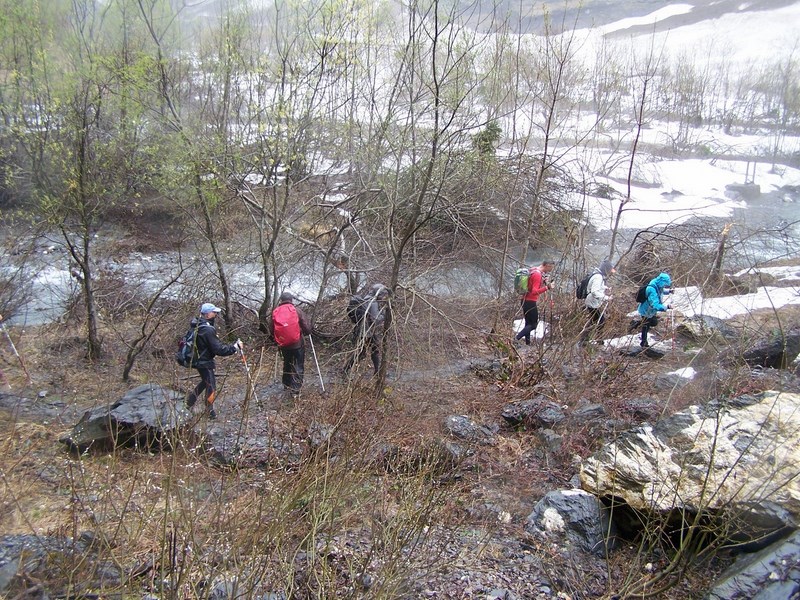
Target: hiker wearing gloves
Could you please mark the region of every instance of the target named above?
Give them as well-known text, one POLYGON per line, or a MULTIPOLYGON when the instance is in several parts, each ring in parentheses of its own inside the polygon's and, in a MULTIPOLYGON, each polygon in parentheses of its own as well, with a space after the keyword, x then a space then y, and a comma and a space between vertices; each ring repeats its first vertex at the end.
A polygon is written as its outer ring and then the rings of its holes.
POLYGON ((524 338, 527 345, 530 345, 530 334, 535 331, 538 325, 539 318, 537 302, 540 296, 552 287, 547 281, 547 276, 553 269, 555 265, 554 261, 550 260, 544 260, 539 267, 535 267, 531 269, 528 278, 527 288, 528 292, 523 296, 522 305, 522 309, 525 321, 525 327, 516 335, 515 339, 518 340, 524 338))
POLYGON ((369 348, 375 376, 379 373, 382 359, 381 352, 384 335, 391 321, 391 316, 389 302, 390 290, 382 284, 374 284, 370 289, 367 297, 363 299, 355 311, 354 325, 352 340, 355 347, 343 370, 345 375, 349 373, 356 362, 364 358, 369 348))
POLYGON ((602 305, 612 299, 609 295, 610 289, 606 284, 607 278, 617 272, 610 260, 604 260, 594 272, 589 279, 586 290, 586 297, 584 301, 585 308, 589 316, 589 320, 584 326, 581 337, 581 342, 584 343, 591 338, 599 336, 605 323, 605 307, 602 305))
POLYGON ((646 299, 638 305, 638 312, 642 319, 638 325, 641 325, 641 337, 640 346, 643 348, 649 348, 648 337, 649 329, 658 325, 658 318, 657 313, 671 309, 672 305, 663 305, 663 295, 670 292, 666 289, 671 286, 671 278, 669 274, 662 272, 647 284, 645 293, 646 299))
POLYGON ((310 335, 312 329, 305 314, 293 305, 294 297, 289 291, 284 291, 279 298, 279 305, 272 311, 271 328, 273 337, 278 345, 283 358, 282 382, 285 390, 289 391, 293 396, 299 395, 304 376, 304 369, 305 349, 303 335, 310 335))
POLYGON ((216 419, 216 413, 213 406, 216 395, 215 356, 231 356, 242 349, 242 343, 239 339, 233 344, 224 344, 219 340, 213 323, 215 318, 223 310, 210 303, 204 303, 200 308, 200 317, 192 319, 190 326, 197 329, 196 338, 196 345, 197 359, 193 361, 192 365, 199 373, 201 381, 189 395, 185 404, 190 408, 194 405, 201 394, 205 393, 206 408, 209 419, 216 419))

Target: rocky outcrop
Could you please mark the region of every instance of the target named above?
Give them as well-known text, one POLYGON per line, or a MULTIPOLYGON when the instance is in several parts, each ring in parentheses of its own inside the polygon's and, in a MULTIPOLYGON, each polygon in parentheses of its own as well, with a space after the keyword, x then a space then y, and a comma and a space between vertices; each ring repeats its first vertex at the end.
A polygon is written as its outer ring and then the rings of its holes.
POLYGON ((146 384, 130 390, 114 403, 94 408, 87 411, 69 433, 60 438, 61 442, 75 449, 82 451, 88 448, 109 448, 117 446, 136 445, 148 447, 158 444, 169 444, 168 435, 188 423, 192 415, 183 405, 183 394, 154 384, 146 384))
POLYGON ((743 555, 718 579, 716 584, 706 597, 706 600, 750 600, 756 598, 760 600, 782 600, 800 597, 800 536, 800 532, 796 532, 786 538, 755 554, 743 555))
POLYGON ((775 284, 775 278, 769 274, 763 273, 744 273, 737 275, 725 275, 722 280, 718 293, 724 296, 747 294, 757 293, 759 287, 775 284))
POLYGON ((785 369, 795 360, 800 352, 800 330, 793 330, 781 336, 759 342, 742 353, 742 357, 747 364, 753 367, 760 367, 780 369, 785 369))
POLYGON ((668 513, 672 511, 707 512, 724 511, 733 530, 729 534, 740 540, 789 526, 800 527, 800 479, 796 477, 800 467, 800 395, 770 391, 757 396, 748 396, 691 407, 651 426, 647 425, 627 432, 582 463, 580 474, 581 487, 596 495, 624 500, 631 508, 644 513, 668 513))
POLYGON ((684 318, 676 325, 676 333, 698 342, 714 341, 721 342, 730 341, 736 339, 739 335, 734 328, 729 325, 722 319, 705 315, 696 315, 684 318))
POLYGON ((730 183, 725 186, 725 195, 731 198, 749 200, 758 198, 761 194, 760 184, 752 183, 730 183))
POLYGON ((537 504, 527 520, 525 527, 526 532, 534 536, 548 539, 558 544, 566 544, 570 547, 600 556, 604 556, 615 546, 616 532, 610 520, 610 514, 607 508, 594 496, 582 490, 560 490, 547 493, 537 504))

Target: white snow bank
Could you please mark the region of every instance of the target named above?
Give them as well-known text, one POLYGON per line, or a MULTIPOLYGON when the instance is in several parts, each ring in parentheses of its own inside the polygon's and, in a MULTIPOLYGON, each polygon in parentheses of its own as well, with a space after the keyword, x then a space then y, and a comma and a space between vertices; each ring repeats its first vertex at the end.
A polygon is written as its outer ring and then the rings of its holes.
MULTIPOLYGON (((724 218, 731 217, 735 208, 747 208, 745 201, 725 197, 726 185, 743 183, 748 166, 747 161, 716 161, 697 159, 653 162, 637 165, 635 179, 648 187, 632 186, 631 199, 622 212, 620 228, 642 229, 661 225, 682 223, 693 217, 701 216, 724 218)), ((611 199, 595 197, 585 198, 577 194, 567 198, 568 204, 574 208, 584 208, 591 224, 599 230, 610 230, 623 198, 627 195, 626 173, 627 165, 620 166, 595 180, 608 186, 616 191, 619 195, 611 199)), ((760 172, 757 181, 764 193, 789 185, 794 186, 800 185, 800 169, 786 168, 779 173, 760 172)))
POLYGON ((800 305, 800 294, 797 287, 761 287, 754 293, 723 297, 704 298, 697 287, 689 287, 687 288, 676 288, 673 296, 668 300, 676 310, 688 317, 699 315, 704 315, 723 319, 727 319, 759 309, 776 309, 789 305, 800 305))

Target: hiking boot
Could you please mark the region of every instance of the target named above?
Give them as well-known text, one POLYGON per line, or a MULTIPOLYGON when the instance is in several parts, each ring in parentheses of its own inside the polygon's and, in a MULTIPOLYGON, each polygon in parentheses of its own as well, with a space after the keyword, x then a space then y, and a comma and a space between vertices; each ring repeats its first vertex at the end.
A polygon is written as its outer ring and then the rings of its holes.
POLYGON ((217 416, 217 415, 214 409, 213 404, 207 404, 207 415, 210 420, 215 420, 217 416))
POLYGON ((195 405, 197 398, 195 394, 194 393, 190 393, 186 398, 185 403, 186 407, 190 409, 195 405))

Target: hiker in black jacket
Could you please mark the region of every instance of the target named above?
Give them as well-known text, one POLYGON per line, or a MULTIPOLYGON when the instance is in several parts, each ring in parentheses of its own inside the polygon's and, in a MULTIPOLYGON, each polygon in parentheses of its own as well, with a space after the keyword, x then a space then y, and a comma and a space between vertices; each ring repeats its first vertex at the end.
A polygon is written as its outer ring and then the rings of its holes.
POLYGON ((389 302, 390 290, 382 284, 375 284, 371 287, 368 295, 359 311, 359 315, 355 324, 352 336, 352 340, 355 347, 353 353, 344 367, 344 373, 348 374, 356 362, 365 357, 368 347, 375 375, 379 372, 382 359, 381 352, 383 341, 383 336, 391 322, 391 318, 389 302))
POLYGON ((228 356, 242 350, 242 343, 239 339, 233 344, 224 344, 218 338, 213 323, 218 313, 223 310, 210 303, 204 303, 200 309, 200 318, 193 318, 190 325, 198 328, 196 336, 197 356, 192 365, 199 373, 201 381, 189 395, 185 403, 190 409, 204 391, 208 416, 212 420, 216 418, 216 413, 213 407, 216 394, 215 362, 214 356, 228 356))

